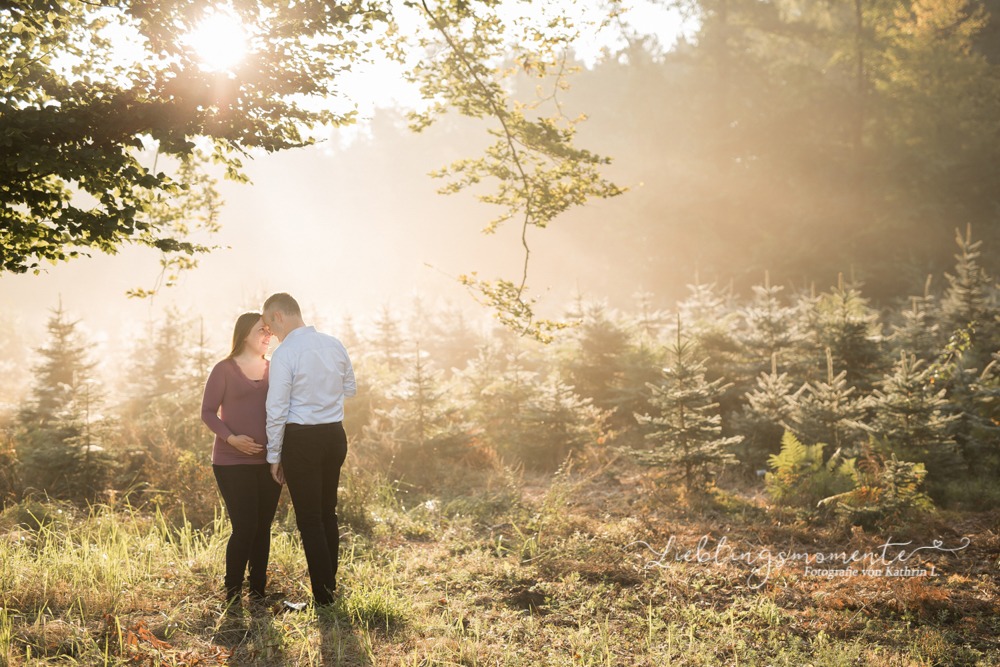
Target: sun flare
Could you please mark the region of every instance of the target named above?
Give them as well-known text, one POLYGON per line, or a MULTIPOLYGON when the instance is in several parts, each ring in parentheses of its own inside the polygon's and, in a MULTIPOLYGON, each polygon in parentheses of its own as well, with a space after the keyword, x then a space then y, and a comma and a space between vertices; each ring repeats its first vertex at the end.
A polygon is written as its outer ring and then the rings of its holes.
POLYGON ((189 34, 186 41, 196 52, 205 65, 214 70, 224 70, 236 65, 247 53, 247 34, 238 20, 227 14, 219 13, 210 16, 200 23, 198 27, 189 34))

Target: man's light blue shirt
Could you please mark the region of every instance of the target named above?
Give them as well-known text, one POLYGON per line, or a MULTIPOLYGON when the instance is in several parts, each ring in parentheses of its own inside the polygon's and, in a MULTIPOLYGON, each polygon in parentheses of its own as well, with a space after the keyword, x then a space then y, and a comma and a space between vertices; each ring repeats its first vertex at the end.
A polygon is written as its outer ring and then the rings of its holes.
POLYGON ((285 427, 288 423, 310 425, 342 422, 344 415, 343 401, 345 397, 353 397, 356 393, 356 383, 352 366, 346 349, 337 338, 317 331, 312 325, 294 329, 287 334, 272 356, 269 369, 269 387, 266 403, 267 459, 268 463, 280 463, 285 427))

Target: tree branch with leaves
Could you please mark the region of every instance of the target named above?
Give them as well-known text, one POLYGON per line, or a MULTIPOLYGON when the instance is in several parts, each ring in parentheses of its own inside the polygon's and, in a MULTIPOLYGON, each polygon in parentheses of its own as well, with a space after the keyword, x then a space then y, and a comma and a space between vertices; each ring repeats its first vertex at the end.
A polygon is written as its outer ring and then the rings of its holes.
POLYGON ((505 222, 515 220, 520 224, 524 259, 520 280, 481 280, 475 272, 459 276, 459 281, 477 295, 478 300, 494 309, 499 320, 515 330, 545 342, 565 324, 537 318, 533 308, 537 300, 526 297, 530 248, 527 238, 530 227, 545 228, 560 214, 593 198, 611 198, 625 191, 604 178, 599 169, 612 160, 573 146, 577 123, 585 118, 569 119, 563 113, 556 94, 567 87, 569 49, 578 34, 567 14, 543 3, 530 3, 535 15, 503 19, 498 0, 473 3, 462 0, 451 0, 431 5, 425 0, 404 3, 421 14, 429 30, 415 40, 397 34, 388 51, 403 63, 406 54, 414 45, 428 54, 409 72, 409 80, 419 84, 424 98, 432 102, 428 110, 410 114, 411 128, 420 132, 451 108, 470 118, 496 120, 497 126, 487 131, 495 140, 479 158, 461 159, 431 175, 451 181, 438 192, 451 195, 491 181, 496 185, 491 193, 475 195, 480 201, 501 207, 501 212, 482 231, 492 235, 505 222), (552 94, 529 102, 517 101, 511 91, 521 76, 537 80, 553 77, 552 94), (542 116, 539 107, 544 100, 555 103, 553 116, 542 116))

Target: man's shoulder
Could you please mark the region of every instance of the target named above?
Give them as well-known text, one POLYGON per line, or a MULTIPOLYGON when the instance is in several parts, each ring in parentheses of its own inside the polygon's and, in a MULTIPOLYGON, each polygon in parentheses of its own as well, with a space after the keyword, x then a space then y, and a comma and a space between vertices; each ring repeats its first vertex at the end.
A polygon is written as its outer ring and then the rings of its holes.
POLYGON ((341 341, 333 335, 318 331, 314 328, 313 328, 301 338, 307 339, 310 344, 314 346, 329 347, 337 347, 342 348, 344 347, 341 341))
POLYGON ((285 342, 278 346, 272 356, 272 360, 289 355, 293 355, 312 350, 327 348, 336 348, 347 351, 341 341, 332 335, 317 331, 312 327, 291 338, 286 338, 285 342))

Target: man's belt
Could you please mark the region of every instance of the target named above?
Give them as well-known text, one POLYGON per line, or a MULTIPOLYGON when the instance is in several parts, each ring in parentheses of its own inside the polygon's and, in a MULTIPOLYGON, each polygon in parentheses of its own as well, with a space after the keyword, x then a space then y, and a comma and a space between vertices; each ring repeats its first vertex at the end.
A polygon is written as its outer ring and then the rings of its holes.
POLYGON ((287 423, 285 426, 285 432, 287 433, 300 431, 317 429, 327 427, 341 425, 343 422, 331 422, 333 423, 319 424, 313 424, 305 425, 307 424, 287 423))

